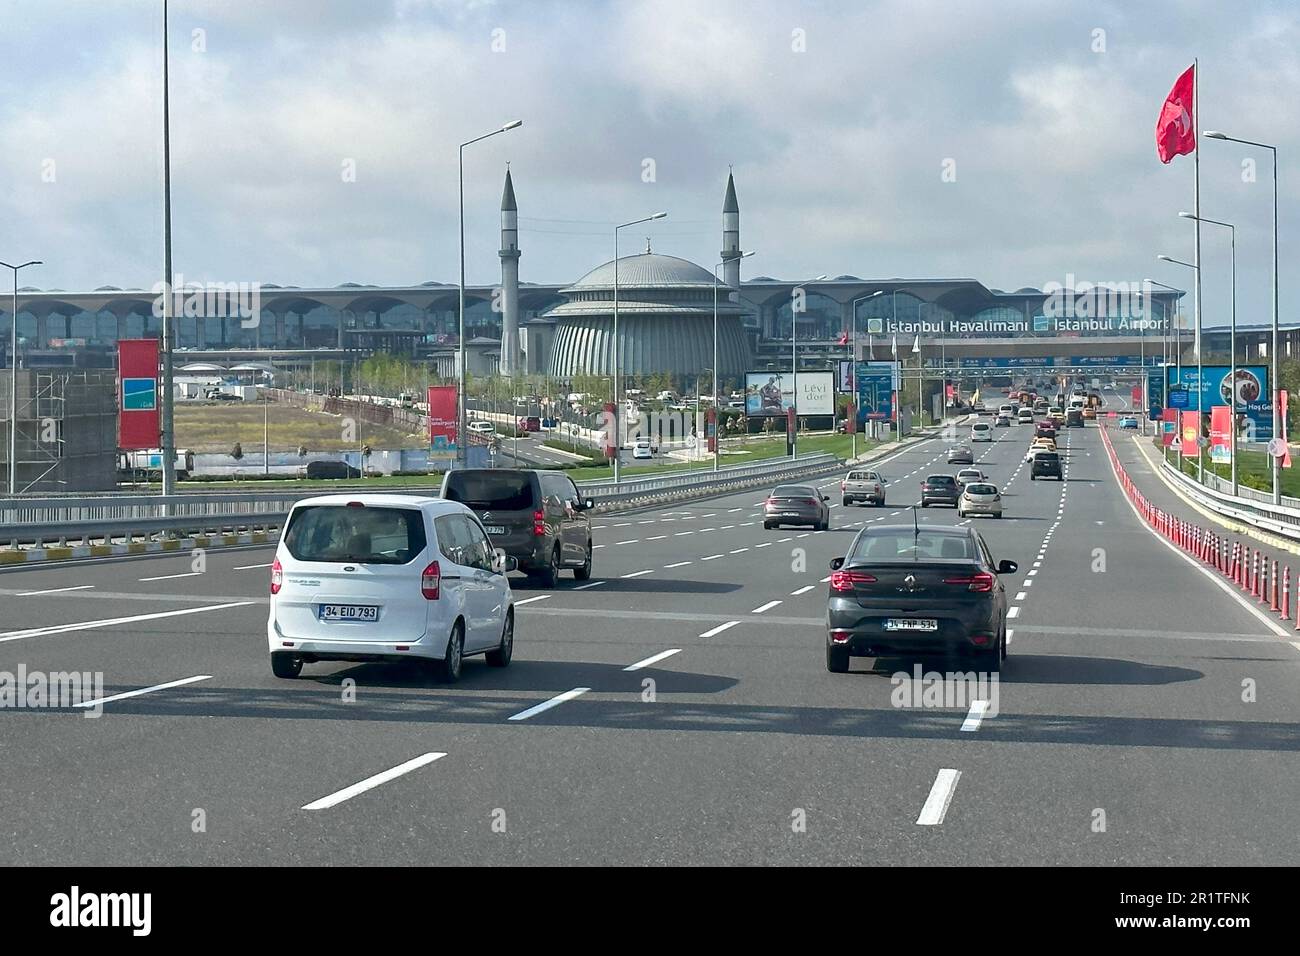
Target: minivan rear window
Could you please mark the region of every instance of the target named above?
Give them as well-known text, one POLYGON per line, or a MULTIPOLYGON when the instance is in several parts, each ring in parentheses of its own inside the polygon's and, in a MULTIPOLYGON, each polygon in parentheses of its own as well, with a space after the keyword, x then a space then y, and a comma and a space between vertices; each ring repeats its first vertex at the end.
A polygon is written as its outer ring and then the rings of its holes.
POLYGON ((306 562, 373 564, 404 564, 413 560, 425 549, 426 539, 422 514, 417 509, 338 505, 319 505, 299 508, 294 511, 284 537, 285 547, 294 559, 306 562))
POLYGON ((532 474, 528 472, 494 471, 454 471, 449 474, 444 494, 447 499, 458 501, 475 511, 492 510, 496 511, 531 510, 535 507, 535 499, 532 474))

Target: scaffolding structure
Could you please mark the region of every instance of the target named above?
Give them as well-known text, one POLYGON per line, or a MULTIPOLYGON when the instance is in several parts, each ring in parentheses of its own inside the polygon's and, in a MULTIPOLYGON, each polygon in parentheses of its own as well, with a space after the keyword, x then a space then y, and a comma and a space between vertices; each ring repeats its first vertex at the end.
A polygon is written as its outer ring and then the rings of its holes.
MULTIPOLYGON (((117 395, 116 372, 106 369, 64 370, 32 369, 17 371, 17 489, 9 488, 5 477, 5 494, 47 493, 110 490, 115 489, 117 464, 117 395)), ((8 375, 0 378, 0 407, 3 411, 0 448, 1 474, 8 476, 9 433, 12 395, 8 375)))

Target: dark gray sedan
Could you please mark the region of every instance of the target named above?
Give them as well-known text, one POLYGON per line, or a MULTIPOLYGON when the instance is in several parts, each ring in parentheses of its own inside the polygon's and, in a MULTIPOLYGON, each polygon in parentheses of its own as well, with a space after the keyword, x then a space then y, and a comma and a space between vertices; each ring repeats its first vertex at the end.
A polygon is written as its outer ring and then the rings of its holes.
POLYGON ((851 656, 973 655, 987 671, 999 671, 1006 654, 1006 596, 1000 576, 1016 573, 1017 563, 1005 560, 995 563, 985 539, 971 528, 901 525, 864 528, 857 536, 845 557, 832 560, 828 599, 826 662, 830 672, 847 672, 851 656))
POLYGON ((829 526, 829 497, 821 494, 816 487, 807 485, 785 485, 776 487, 764 502, 764 529, 777 528, 784 524, 810 526, 817 530, 827 530, 829 526))
POLYGON ((969 447, 963 446, 956 446, 950 449, 947 461, 950 464, 974 464, 974 459, 973 452, 969 447))

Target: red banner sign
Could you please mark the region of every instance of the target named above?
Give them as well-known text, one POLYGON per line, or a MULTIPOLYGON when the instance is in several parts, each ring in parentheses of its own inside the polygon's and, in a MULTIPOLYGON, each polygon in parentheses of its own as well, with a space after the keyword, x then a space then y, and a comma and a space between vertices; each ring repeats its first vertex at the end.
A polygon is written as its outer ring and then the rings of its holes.
POLYGON ((119 401, 118 448, 125 450, 144 450, 160 448, 161 434, 158 392, 159 360, 159 339, 124 339, 118 341, 119 401))
POLYGON ((1173 408, 1164 408, 1162 411, 1162 442, 1163 446, 1167 447, 1172 445, 1177 437, 1177 424, 1178 410, 1173 408))
POLYGON ((434 459, 454 459, 457 453, 458 431, 458 415, 457 386, 428 386, 427 399, 429 410, 429 425, 430 457, 434 459))
POLYGON ((604 414, 605 430, 604 439, 605 443, 604 452, 606 459, 613 459, 618 454, 621 430, 617 415, 616 404, 607 401, 604 405, 604 414))
POLYGON ((1195 456, 1199 454, 1198 438, 1200 437, 1200 413, 1195 411, 1183 411, 1181 417, 1181 451, 1184 456, 1195 456))
POLYGON ((1231 409, 1226 405, 1211 407, 1210 436, 1210 452, 1211 462, 1217 464, 1227 464, 1231 463, 1232 443, 1232 428, 1231 409))

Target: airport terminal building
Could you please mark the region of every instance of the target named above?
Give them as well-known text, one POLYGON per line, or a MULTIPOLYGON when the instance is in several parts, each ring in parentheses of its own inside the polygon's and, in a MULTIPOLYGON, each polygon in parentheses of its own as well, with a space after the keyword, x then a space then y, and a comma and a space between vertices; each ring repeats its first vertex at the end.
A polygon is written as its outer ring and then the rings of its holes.
MULTIPOLYGON (((993 289, 972 278, 886 279, 843 275, 802 285, 768 277, 741 278, 740 206, 730 174, 723 195, 721 273, 657 250, 622 256, 618 262, 619 350, 624 374, 663 373, 692 378, 712 366, 714 301, 717 296, 719 362, 724 378, 736 378, 744 369, 789 369, 792 336, 797 339, 800 368, 827 368, 854 349, 859 358, 891 359, 919 359, 927 365, 987 365, 1052 359, 1058 365, 1075 358, 1123 363, 1171 354, 1164 341, 1175 330, 1182 293, 1156 288, 1093 287, 993 289)), ((384 288, 356 283, 313 289, 266 284, 220 297, 177 289, 177 363, 209 362, 228 366, 255 360, 294 364, 315 359, 351 359, 382 350, 431 362, 438 375, 454 376, 458 352, 458 287, 433 280, 416 286, 384 288)), ((606 375, 613 371, 615 263, 603 262, 574 283, 522 283, 514 182, 507 171, 501 205, 500 284, 467 288, 465 314, 467 369, 475 374, 606 375)), ((26 288, 19 292, 18 334, 24 367, 112 367, 117 340, 160 335, 160 299, 155 291, 103 287, 86 293, 26 288)), ((1243 357, 1258 359, 1265 332, 1238 326, 1243 357)), ((0 301, 0 334, 7 366, 10 312, 7 297, 0 301)), ((1282 340, 1283 356, 1300 355, 1300 329, 1287 327, 1282 340)))

